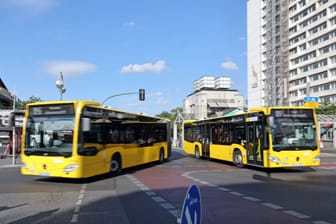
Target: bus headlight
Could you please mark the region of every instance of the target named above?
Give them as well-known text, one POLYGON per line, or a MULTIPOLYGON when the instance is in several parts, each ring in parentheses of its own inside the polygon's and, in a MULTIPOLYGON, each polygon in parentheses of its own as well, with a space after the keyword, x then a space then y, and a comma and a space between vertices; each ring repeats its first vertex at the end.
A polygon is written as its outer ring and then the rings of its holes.
POLYGON ((277 157, 273 156, 269 156, 269 161, 276 163, 280 163, 280 159, 277 157))
POLYGON ((313 158, 313 162, 319 162, 320 160, 320 156, 317 156, 313 158))
POLYGON ((72 172, 78 168, 80 166, 77 164, 69 164, 71 165, 67 165, 64 169, 65 170, 63 171, 67 173, 72 172))

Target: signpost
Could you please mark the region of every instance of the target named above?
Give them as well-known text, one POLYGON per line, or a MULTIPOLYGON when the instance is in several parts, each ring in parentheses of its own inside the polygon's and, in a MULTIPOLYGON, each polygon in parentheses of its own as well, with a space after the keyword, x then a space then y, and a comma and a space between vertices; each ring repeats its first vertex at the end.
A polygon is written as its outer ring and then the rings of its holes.
POLYGON ((179 223, 182 224, 201 224, 201 217, 202 213, 201 204, 201 198, 200 191, 197 185, 193 184, 189 188, 186 194, 183 205, 182 209, 181 218, 179 223))
POLYGON ((307 96, 303 98, 304 102, 317 102, 320 100, 318 99, 320 98, 316 97, 307 96))
POLYGON ((309 107, 318 108, 319 102, 319 98, 317 97, 307 96, 303 98, 304 104, 305 107, 309 107))

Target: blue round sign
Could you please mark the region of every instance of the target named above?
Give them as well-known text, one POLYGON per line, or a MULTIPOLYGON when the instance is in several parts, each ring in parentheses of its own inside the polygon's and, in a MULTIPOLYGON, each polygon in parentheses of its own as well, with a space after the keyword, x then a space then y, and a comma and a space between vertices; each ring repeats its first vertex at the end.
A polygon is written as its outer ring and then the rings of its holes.
POLYGON ((181 217, 181 224, 201 224, 201 217, 202 213, 201 204, 201 197, 199 187, 196 185, 191 185, 188 190, 185 197, 182 210, 181 217))

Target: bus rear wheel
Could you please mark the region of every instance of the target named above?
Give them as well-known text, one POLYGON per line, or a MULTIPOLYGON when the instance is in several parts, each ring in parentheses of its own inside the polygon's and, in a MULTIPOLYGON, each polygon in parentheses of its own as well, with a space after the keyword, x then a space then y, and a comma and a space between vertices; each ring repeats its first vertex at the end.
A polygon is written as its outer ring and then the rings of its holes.
POLYGON ((110 165, 110 173, 113 175, 115 175, 121 172, 121 159, 120 155, 114 155, 111 160, 110 165))
POLYGON ((235 151, 234 149, 233 156, 233 162, 235 166, 241 168, 243 167, 243 163, 242 154, 240 150, 236 149, 235 151))

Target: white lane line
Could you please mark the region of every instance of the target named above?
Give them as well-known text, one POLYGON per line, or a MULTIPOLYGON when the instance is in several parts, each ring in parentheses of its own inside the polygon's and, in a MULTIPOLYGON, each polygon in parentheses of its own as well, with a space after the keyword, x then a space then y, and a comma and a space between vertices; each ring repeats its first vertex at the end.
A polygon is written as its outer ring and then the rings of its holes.
POLYGON ((159 196, 155 196, 151 198, 153 199, 153 200, 158 203, 162 203, 166 201, 161 197, 159 196))
POLYGON ((286 211, 282 211, 285 213, 293 216, 300 219, 306 219, 311 217, 304 214, 291 210, 284 210, 286 211))
POLYGON ((270 208, 277 210, 279 210, 284 209, 284 208, 278 205, 271 203, 262 203, 262 205, 263 205, 270 208))
POLYGON ((178 216, 180 211, 172 204, 168 202, 167 201, 149 188, 142 182, 135 177, 130 175, 128 175, 128 177, 140 190, 144 191, 147 196, 148 196, 158 204, 166 210, 171 214, 176 217, 178 216))
POLYGON ((227 193, 237 196, 243 196, 244 194, 238 192, 232 191, 227 193))
POLYGON ((85 195, 87 185, 85 184, 83 184, 80 191, 77 202, 76 201, 76 206, 75 206, 73 214, 70 222, 72 223, 76 223, 78 222, 78 218, 80 209, 84 196, 84 193, 85 195))
POLYGON ((218 187, 219 190, 224 191, 230 191, 232 190, 224 187, 218 187))
POLYGON ((261 200, 257 198, 249 196, 242 197, 244 198, 244 199, 255 202, 260 202, 261 200))
POLYGON ((152 191, 147 191, 145 192, 148 196, 152 196, 156 195, 156 193, 152 191))
MULTIPOLYGON (((201 180, 191 176, 190 174, 196 173, 194 172, 187 172, 180 175, 186 178, 205 185, 217 188, 218 190, 226 192, 232 195, 233 195, 244 198, 244 199, 249 200, 255 202, 259 202, 260 204, 272 209, 277 210, 283 210, 282 213, 283 212, 287 214, 295 217, 299 219, 307 219, 312 218, 309 216, 296 211, 290 210, 284 210, 286 208, 284 208, 278 205, 271 203, 262 203, 262 200, 259 199, 251 196, 245 196, 242 193, 233 191, 230 189, 224 187, 220 187, 214 184, 212 184, 206 181, 201 180)), ((331 223, 321 220, 319 221, 313 221, 312 224, 331 224, 331 223)), ((197 172, 201 172, 203 171, 199 171, 197 172)))

